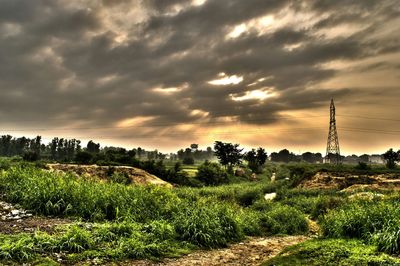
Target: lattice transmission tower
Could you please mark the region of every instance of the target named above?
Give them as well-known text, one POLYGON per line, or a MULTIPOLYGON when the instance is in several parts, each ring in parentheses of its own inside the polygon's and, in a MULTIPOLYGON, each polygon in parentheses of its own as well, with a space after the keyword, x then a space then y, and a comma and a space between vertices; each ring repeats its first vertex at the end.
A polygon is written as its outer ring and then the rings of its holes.
POLYGON ((327 145, 325 161, 326 162, 334 164, 339 164, 341 160, 339 144, 337 131, 336 127, 335 108, 334 102, 332 98, 330 106, 330 124, 328 137, 327 141, 327 145))

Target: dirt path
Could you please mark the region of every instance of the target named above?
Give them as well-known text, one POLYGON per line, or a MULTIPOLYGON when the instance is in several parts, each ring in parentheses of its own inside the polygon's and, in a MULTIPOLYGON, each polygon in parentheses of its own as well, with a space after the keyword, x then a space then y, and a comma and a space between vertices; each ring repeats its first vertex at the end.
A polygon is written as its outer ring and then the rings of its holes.
POLYGON ((232 245, 228 248, 208 251, 198 251, 177 259, 166 259, 162 262, 140 261, 128 261, 108 264, 111 265, 134 265, 145 266, 156 265, 177 266, 190 265, 205 266, 228 265, 259 265, 266 260, 275 256, 285 248, 292 245, 302 242, 310 238, 306 236, 286 236, 283 237, 251 238, 244 242, 232 245))

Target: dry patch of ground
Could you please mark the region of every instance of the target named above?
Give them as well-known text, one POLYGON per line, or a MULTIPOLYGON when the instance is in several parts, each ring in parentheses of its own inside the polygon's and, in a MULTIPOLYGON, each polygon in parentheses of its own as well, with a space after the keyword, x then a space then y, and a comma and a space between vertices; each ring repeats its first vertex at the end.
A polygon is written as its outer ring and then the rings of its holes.
POLYGON ((379 174, 375 175, 371 174, 360 175, 356 175, 348 173, 338 173, 322 172, 318 172, 312 177, 302 181, 299 185, 299 187, 309 189, 334 189, 350 191, 364 189, 370 189, 375 190, 384 189, 391 190, 400 190, 400 174, 379 174))
POLYGON ((72 223, 72 221, 66 219, 43 217, 38 217, 34 216, 28 212, 13 205, 2 201, 0 201, 0 233, 5 234, 14 234, 23 232, 28 233, 37 230, 45 231, 50 233, 53 232, 56 226, 72 223))
POLYGON ((49 170, 58 172, 67 173, 71 173, 75 174, 79 176, 92 178, 95 177, 102 179, 106 179, 114 174, 118 174, 122 175, 126 177, 134 184, 150 184, 171 187, 171 184, 143 170, 134 167, 122 166, 109 166, 87 165, 61 164, 48 164, 47 166, 49 170))
POLYGON ((250 238, 244 242, 232 245, 227 248, 215 250, 206 250, 198 251, 177 259, 166 259, 160 262, 144 261, 130 261, 109 263, 108 265, 134 265, 145 266, 156 265, 175 266, 190 265, 205 266, 228 265, 236 265, 240 266, 247 265, 260 265, 262 262, 275 256, 287 247, 304 241, 310 239, 308 236, 283 236, 281 237, 250 238))

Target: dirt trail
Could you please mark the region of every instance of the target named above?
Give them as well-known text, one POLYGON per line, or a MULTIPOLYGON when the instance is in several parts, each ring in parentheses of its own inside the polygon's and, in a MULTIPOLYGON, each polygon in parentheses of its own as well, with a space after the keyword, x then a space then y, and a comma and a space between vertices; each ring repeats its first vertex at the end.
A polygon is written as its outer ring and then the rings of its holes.
POLYGON ((249 265, 259 265, 263 262, 275 256, 285 248, 287 247, 304 241, 310 239, 310 237, 304 236, 286 236, 282 237, 250 238, 244 242, 232 245, 227 248, 223 249, 204 251, 198 251, 177 259, 166 259, 161 262, 143 261, 136 261, 114 262, 107 265, 131 265, 148 266, 153 265, 177 266, 190 265, 205 266, 228 265, 238 266, 249 265))

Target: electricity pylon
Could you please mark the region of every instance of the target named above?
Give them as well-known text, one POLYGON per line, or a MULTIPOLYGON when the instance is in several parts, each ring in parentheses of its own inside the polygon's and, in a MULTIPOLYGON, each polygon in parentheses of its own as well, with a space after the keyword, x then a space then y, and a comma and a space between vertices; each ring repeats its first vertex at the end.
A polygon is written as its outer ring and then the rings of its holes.
POLYGON ((334 164, 339 164, 341 160, 339 144, 337 131, 336 127, 335 108, 334 102, 332 98, 330 108, 330 124, 328 137, 325 161, 326 162, 334 164))

